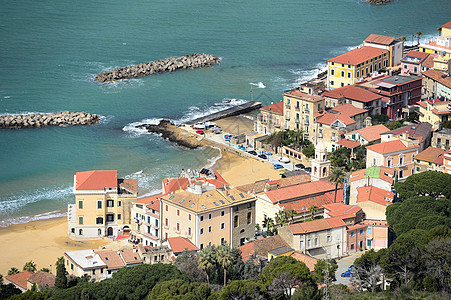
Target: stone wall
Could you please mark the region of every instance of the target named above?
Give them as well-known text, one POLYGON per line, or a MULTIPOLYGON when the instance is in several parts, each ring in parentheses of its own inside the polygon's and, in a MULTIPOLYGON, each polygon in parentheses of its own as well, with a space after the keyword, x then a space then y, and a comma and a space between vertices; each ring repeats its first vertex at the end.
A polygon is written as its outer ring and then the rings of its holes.
POLYGON ((123 79, 127 79, 150 75, 155 73, 172 72, 178 70, 206 67, 220 62, 219 58, 213 55, 201 54, 190 54, 192 55, 187 55, 177 58, 168 58, 161 60, 155 60, 157 61, 132 66, 117 68, 111 71, 105 71, 96 76, 95 79, 100 82, 112 82, 123 79))
POLYGON ((62 112, 42 114, 41 113, 31 114, 21 115, 23 114, 11 115, 4 115, 0 116, 0 128, 28 128, 33 127, 54 126, 58 126, 63 127, 67 125, 91 125, 99 122, 100 117, 98 115, 82 112, 67 112, 62 112))
POLYGON ((393 1, 394 0, 367 0, 365 1, 371 4, 379 5, 386 4, 393 1))

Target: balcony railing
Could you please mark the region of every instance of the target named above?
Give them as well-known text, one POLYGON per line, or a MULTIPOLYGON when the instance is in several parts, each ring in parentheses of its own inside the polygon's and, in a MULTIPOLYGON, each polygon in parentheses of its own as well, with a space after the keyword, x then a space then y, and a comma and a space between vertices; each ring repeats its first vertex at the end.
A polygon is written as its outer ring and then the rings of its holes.
POLYGON ((290 120, 290 116, 288 115, 289 116, 285 116, 285 118, 288 122, 290 120))

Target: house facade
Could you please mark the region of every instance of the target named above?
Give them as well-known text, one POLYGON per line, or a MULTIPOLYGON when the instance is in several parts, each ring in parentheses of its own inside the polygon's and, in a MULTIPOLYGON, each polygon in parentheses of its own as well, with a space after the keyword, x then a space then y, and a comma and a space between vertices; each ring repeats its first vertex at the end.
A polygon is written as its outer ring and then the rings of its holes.
POLYGON ((255 131, 259 133, 270 134, 274 133, 277 131, 282 130, 286 128, 285 124, 284 111, 284 103, 285 102, 282 101, 269 105, 260 108, 260 113, 257 117, 255 123, 255 131))
POLYGON ((419 153, 415 157, 415 173, 419 173, 431 170, 432 171, 444 172, 444 155, 447 151, 440 148, 436 148, 431 146, 419 153))
POLYGON ((451 129, 447 128, 443 128, 441 129, 433 132, 433 134, 431 142, 431 146, 436 148, 440 148, 444 150, 451 150, 451 129))
POLYGON ((368 168, 352 172, 349 179, 350 185, 350 205, 356 205, 357 203, 358 188, 368 186, 372 186, 377 187, 386 191, 392 191, 392 187, 394 182, 395 174, 395 169, 382 166, 376 166, 372 167, 368 167, 368 168))
POLYGON ((441 100, 437 98, 432 99, 426 99, 418 103, 420 108, 419 113, 419 122, 427 122, 436 126, 440 123, 446 121, 451 120, 451 102, 448 100, 441 100))
POLYGON ((132 217, 131 228, 131 240, 146 246, 161 246, 161 227, 159 210, 160 212, 160 203, 159 198, 163 195, 156 195, 154 196, 137 200, 132 203, 131 213, 132 217))
POLYGON ((411 50, 402 58, 401 63, 401 75, 404 76, 415 75, 420 76, 422 72, 426 71, 428 68, 425 63, 429 56, 435 56, 435 54, 426 53, 413 50, 411 50))
POLYGON ((393 67, 399 65, 403 55, 404 45, 402 40, 394 37, 375 34, 371 34, 363 41, 363 46, 368 46, 388 50, 389 52, 389 67, 393 67))

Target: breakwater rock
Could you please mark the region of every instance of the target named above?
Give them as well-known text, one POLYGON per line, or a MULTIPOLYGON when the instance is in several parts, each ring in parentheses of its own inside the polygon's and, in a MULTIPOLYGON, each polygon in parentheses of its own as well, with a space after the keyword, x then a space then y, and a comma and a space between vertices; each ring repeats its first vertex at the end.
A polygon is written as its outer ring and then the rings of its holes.
POLYGON ((191 133, 174 125, 171 121, 167 120, 161 120, 158 125, 152 124, 143 124, 135 126, 137 128, 145 128, 149 132, 155 133, 161 135, 163 138, 175 143, 180 146, 186 147, 192 149, 198 148, 206 145, 206 143, 203 139, 198 137, 191 133))
POLYGON ((47 113, 43 114, 41 113, 31 114, 3 115, 0 116, 0 128, 25 128, 34 127, 55 126, 59 126, 63 127, 67 125, 89 125, 94 124, 98 122, 100 118, 98 115, 82 112, 67 112, 47 113))
POLYGON ((172 72, 178 70, 206 67, 220 62, 219 58, 213 55, 201 54, 193 54, 175 58, 168 58, 161 60, 155 60, 157 61, 132 66, 117 68, 113 70, 103 72, 96 76, 95 79, 100 82, 111 82, 123 79, 127 79, 150 75, 155 73, 172 72))
POLYGON ((386 4, 393 1, 394 0, 367 0, 365 1, 371 4, 380 5, 386 4))

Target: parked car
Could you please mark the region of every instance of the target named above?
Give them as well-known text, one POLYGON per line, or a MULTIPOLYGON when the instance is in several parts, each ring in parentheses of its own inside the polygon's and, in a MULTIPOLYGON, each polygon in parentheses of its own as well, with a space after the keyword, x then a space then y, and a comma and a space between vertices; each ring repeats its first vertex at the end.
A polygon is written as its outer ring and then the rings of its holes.
POLYGON ((267 151, 263 151, 263 155, 264 154, 269 156, 273 154, 272 153, 267 151))
POLYGON ((311 173, 311 167, 306 167, 304 170, 309 173, 311 173))
POLYGON ((274 169, 277 169, 275 170, 280 169, 284 168, 284 166, 280 164, 274 164, 274 169))
POLYGON ((196 133, 199 134, 203 135, 205 133, 204 130, 196 130, 196 133))
POLYGON ((245 147, 241 146, 238 147, 238 148, 243 151, 247 151, 247 149, 245 147))
POLYGON ((281 156, 278 160, 281 162, 285 163, 289 163, 290 161, 291 160, 287 157, 282 156, 282 158, 281 156))
POLYGON ((295 167, 299 169, 305 169, 305 166, 302 164, 296 164, 295 167))
POLYGON ((216 134, 221 134, 222 132, 221 128, 217 128, 212 131, 216 134))
POLYGON ((193 127, 193 128, 198 129, 204 129, 206 128, 205 123, 201 122, 196 123, 193 127))
POLYGON ((228 134, 224 135, 225 142, 226 141, 230 141, 230 139, 234 136, 236 136, 231 134, 228 134))
POLYGON ((249 153, 249 154, 257 156, 257 152, 253 150, 246 152, 249 153))
POLYGON ((267 157, 265 154, 261 154, 257 156, 260 157, 258 158, 265 159, 266 161, 267 157))
POLYGON ((341 277, 351 277, 352 275, 352 273, 348 270, 344 272, 341 274, 341 277))
POLYGON ((348 269, 348 271, 352 271, 354 267, 354 265, 351 265, 348 269))

